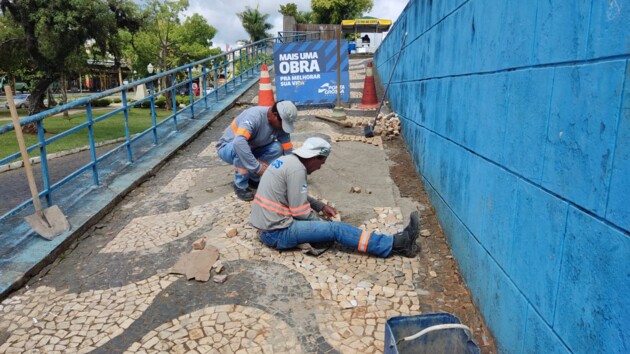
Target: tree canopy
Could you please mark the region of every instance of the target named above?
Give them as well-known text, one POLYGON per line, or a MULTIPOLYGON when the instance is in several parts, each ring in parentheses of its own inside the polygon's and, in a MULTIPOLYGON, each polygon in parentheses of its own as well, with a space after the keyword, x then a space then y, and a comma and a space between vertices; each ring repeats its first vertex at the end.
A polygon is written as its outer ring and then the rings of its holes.
POLYGON ((270 23, 266 22, 269 17, 269 14, 263 14, 259 11, 258 6, 256 8, 252 8, 246 5, 246 8, 243 12, 237 13, 237 15, 241 21, 243 26, 246 31, 250 36, 251 42, 255 42, 262 39, 271 37, 267 32, 267 31, 274 27, 270 23))
POLYGON ((12 78, 19 77, 31 81, 30 114, 37 113, 41 108, 46 91, 51 83, 86 71, 89 59, 114 61, 116 67, 120 67, 123 63, 141 75, 146 74, 147 64, 152 63, 159 69, 163 71, 220 53, 220 49, 209 49, 210 44, 217 31, 198 13, 182 20, 182 14, 189 5, 188 0, 150 0, 143 2, 142 9, 136 0, 50 0, 42 1, 0 0, 0 62, 0 71, 7 71, 12 78))
POLYGON ((20 30, 20 37, 3 44, 11 47, 15 45, 23 46, 27 57, 24 70, 30 70, 34 75, 35 84, 31 92, 29 113, 33 114, 39 111, 47 88, 61 77, 66 67, 85 51, 85 43, 91 42, 93 51, 102 55, 108 53, 115 55, 121 52, 118 32, 121 27, 133 32, 139 28, 139 20, 136 16, 137 5, 131 0, 58 0, 36 1, 0 0, 0 7, 4 23, 14 23, 20 30))
POLYGON ((293 16, 297 23, 307 24, 305 23, 316 23, 315 21, 316 19, 314 13, 310 11, 298 11, 296 3, 288 3, 280 6, 279 14, 280 13, 285 16, 293 16))
POLYGON ((28 58, 24 44, 24 33, 11 17, 7 16, 0 16, 0 54, 0 76, 2 76, 5 70, 10 79, 14 79, 17 76, 22 76, 25 67, 31 66, 31 63, 27 62, 28 58))
POLYGON ((296 17, 298 12, 297 8, 297 4, 293 3, 289 3, 282 5, 281 3, 279 13, 280 13, 285 16, 291 16, 296 17))
POLYGON ((373 5, 373 0, 311 0, 311 6, 312 10, 315 15, 315 19, 317 23, 328 24, 340 24, 343 19, 353 19, 362 16, 363 13, 372 9, 373 5))

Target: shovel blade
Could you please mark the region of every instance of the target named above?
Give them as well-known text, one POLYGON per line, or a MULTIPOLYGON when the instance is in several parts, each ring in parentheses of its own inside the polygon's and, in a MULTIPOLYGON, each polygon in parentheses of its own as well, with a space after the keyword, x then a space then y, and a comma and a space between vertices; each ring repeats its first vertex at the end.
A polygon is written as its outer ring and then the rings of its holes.
POLYGON ((374 137, 374 131, 372 126, 370 125, 364 127, 364 136, 368 138, 374 137))
POLYGON ((51 240, 55 237, 70 229, 70 225, 67 219, 58 206, 54 205, 50 207, 42 210, 41 213, 37 213, 25 217, 25 219, 34 231, 46 239, 51 240))

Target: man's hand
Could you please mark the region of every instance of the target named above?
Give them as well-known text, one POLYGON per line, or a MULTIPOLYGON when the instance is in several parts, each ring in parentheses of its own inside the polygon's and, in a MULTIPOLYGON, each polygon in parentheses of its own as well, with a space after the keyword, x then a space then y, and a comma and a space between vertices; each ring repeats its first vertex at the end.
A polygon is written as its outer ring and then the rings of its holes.
POLYGON ((326 205, 321 211, 327 218, 331 218, 337 215, 337 210, 334 208, 328 205, 326 205))
POLYGON ((258 173, 257 174, 258 176, 262 176, 268 167, 268 164, 264 163, 265 162, 260 162, 261 166, 261 167, 258 173))

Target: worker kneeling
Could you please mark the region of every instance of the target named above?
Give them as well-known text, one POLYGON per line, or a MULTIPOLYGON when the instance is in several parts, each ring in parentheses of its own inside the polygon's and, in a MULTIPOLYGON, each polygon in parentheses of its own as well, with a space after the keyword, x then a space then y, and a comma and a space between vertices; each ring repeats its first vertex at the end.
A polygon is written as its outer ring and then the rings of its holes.
POLYGON ((304 243, 315 243, 335 241, 351 248, 380 257, 387 257, 391 255, 401 255, 414 258, 419 250, 416 244, 419 226, 419 219, 417 211, 411 214, 409 224, 402 232, 392 235, 372 233, 341 222, 321 221, 314 211, 320 212, 329 217, 335 216, 337 212, 333 207, 324 204, 308 195, 307 175, 321 168, 331 151, 331 145, 322 138, 308 138, 301 147, 293 151, 292 154, 281 157, 272 162, 262 178, 253 203, 250 218, 250 223, 261 231, 260 238, 263 243, 275 249, 289 249, 304 243))
POLYGON ((238 198, 245 201, 251 201, 254 197, 254 191, 258 186, 260 178, 266 170, 269 163, 279 157, 292 151, 292 145, 289 134, 294 130, 293 124, 297 117, 297 109, 291 101, 278 101, 271 107, 254 107, 247 109, 237 116, 226 130, 216 146, 219 157, 224 161, 233 165, 235 170, 234 181, 234 190, 238 198))

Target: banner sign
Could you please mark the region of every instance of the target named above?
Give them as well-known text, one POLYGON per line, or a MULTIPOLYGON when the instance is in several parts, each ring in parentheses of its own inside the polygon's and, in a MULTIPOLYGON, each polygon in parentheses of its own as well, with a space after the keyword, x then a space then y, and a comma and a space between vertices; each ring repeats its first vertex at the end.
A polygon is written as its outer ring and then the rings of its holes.
MULTIPOLYGON (((276 94, 277 100, 291 100, 297 105, 335 104, 337 100, 337 40, 318 40, 314 41, 283 43, 275 43, 274 48, 274 59, 276 94)), ((342 41, 340 50, 341 60, 341 82, 340 89, 341 101, 349 103, 350 97, 349 72, 349 62, 347 46, 347 41, 342 41)))

